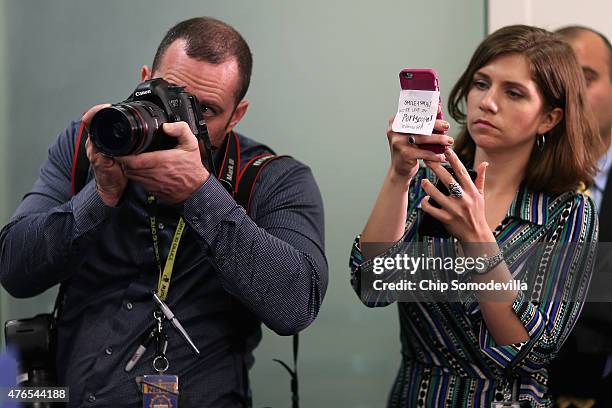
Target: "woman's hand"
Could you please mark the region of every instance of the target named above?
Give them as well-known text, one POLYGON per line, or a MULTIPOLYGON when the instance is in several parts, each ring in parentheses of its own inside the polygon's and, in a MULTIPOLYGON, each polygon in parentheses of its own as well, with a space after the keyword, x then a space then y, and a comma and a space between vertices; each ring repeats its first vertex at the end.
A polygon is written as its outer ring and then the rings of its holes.
POLYGON ((430 151, 418 148, 419 144, 440 144, 448 147, 453 144, 453 139, 444 134, 449 128, 449 123, 443 120, 436 120, 434 128, 435 133, 429 136, 425 135, 412 135, 394 132, 392 129, 393 117, 389 121, 389 126, 387 132, 387 136, 390 148, 391 158, 391 164, 389 175, 392 182, 397 183, 401 183, 407 187, 411 180, 418 171, 418 159, 421 159, 438 163, 447 161, 444 154, 437 154, 430 151))
POLYGON ((456 181, 451 175, 439 162, 431 161, 426 161, 426 165, 432 169, 443 183, 447 186, 452 182, 458 182, 463 191, 461 197, 447 196, 441 192, 427 179, 422 180, 422 187, 428 194, 421 203, 421 209, 443 223, 448 231, 462 242, 483 243, 496 241, 486 221, 484 195, 485 178, 487 162, 482 163, 478 166, 476 181, 472 181, 466 168, 452 149, 447 149, 445 154, 455 173, 456 181), (429 201, 431 196, 442 208, 436 208, 429 201))
MULTIPOLYGON (((443 134, 433 134, 429 136, 420 136, 396 133, 391 128, 393 117, 389 122, 389 127, 387 133, 391 154, 391 165, 368 221, 361 235, 361 243, 389 243, 389 245, 377 245, 376 250, 371 250, 362 244, 363 255, 368 258, 389 247, 391 243, 396 242, 403 236, 408 205, 408 196, 407 192, 412 178, 418 172, 418 159, 423 159, 438 163, 446 161, 444 154, 436 154, 430 151, 418 148, 418 143, 438 143, 448 147, 453 143, 453 139, 443 134)), ((436 131, 444 133, 449 127, 448 122, 437 120, 434 127, 436 131)))

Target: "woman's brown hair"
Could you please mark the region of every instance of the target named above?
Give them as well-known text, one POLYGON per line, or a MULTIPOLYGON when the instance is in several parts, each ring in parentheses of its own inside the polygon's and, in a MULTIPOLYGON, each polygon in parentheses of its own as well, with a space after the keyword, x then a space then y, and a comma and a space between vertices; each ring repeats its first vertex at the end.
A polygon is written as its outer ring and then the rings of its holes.
POLYGON ((451 91, 449 101, 449 114, 463 126, 454 148, 465 163, 473 162, 476 146, 466 127, 466 119, 465 106, 467 95, 471 89, 475 72, 499 56, 511 53, 523 55, 528 61, 531 67, 532 77, 543 97, 545 110, 560 108, 564 112, 562 120, 546 135, 544 149, 533 148, 525 173, 524 183, 529 189, 555 195, 565 191, 576 190, 581 183, 589 187, 597 171, 597 161, 607 149, 598 132, 592 112, 586 108, 586 87, 582 71, 570 46, 559 36, 540 28, 523 25, 515 25, 502 28, 489 35, 477 48, 468 66, 451 91))

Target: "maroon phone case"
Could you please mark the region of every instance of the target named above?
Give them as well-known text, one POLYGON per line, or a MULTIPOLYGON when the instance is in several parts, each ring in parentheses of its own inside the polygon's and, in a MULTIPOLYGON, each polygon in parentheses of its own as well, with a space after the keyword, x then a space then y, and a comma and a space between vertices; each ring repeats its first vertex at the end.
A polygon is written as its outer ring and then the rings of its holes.
MULTIPOLYGON (((403 69, 399 74, 400 85, 402 90, 410 89, 415 90, 439 91, 439 84, 437 72, 432 69, 403 69)), ((435 144, 421 144, 417 147, 431 151, 438 154, 445 152, 445 145, 435 144)), ((441 98, 440 97, 437 119, 443 119, 441 98)))

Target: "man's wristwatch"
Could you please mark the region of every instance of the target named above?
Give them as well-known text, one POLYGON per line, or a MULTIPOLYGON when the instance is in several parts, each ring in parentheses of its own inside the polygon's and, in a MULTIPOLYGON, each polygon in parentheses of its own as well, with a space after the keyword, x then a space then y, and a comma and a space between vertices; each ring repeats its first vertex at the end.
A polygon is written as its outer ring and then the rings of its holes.
POLYGON ((500 250, 497 254, 490 256, 479 256, 475 265, 471 272, 479 275, 487 273, 501 263, 504 259, 503 252, 500 250))

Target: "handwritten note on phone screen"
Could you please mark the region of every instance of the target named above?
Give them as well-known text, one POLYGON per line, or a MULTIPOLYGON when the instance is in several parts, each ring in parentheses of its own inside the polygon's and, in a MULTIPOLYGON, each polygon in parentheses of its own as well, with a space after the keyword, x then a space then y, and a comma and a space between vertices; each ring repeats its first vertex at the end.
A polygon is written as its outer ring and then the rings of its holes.
POLYGON ((399 133, 405 133, 425 135, 429 135, 432 133, 438 110, 439 96, 439 91, 409 90, 401 90, 400 93, 397 112, 392 126, 392 130, 399 133))

